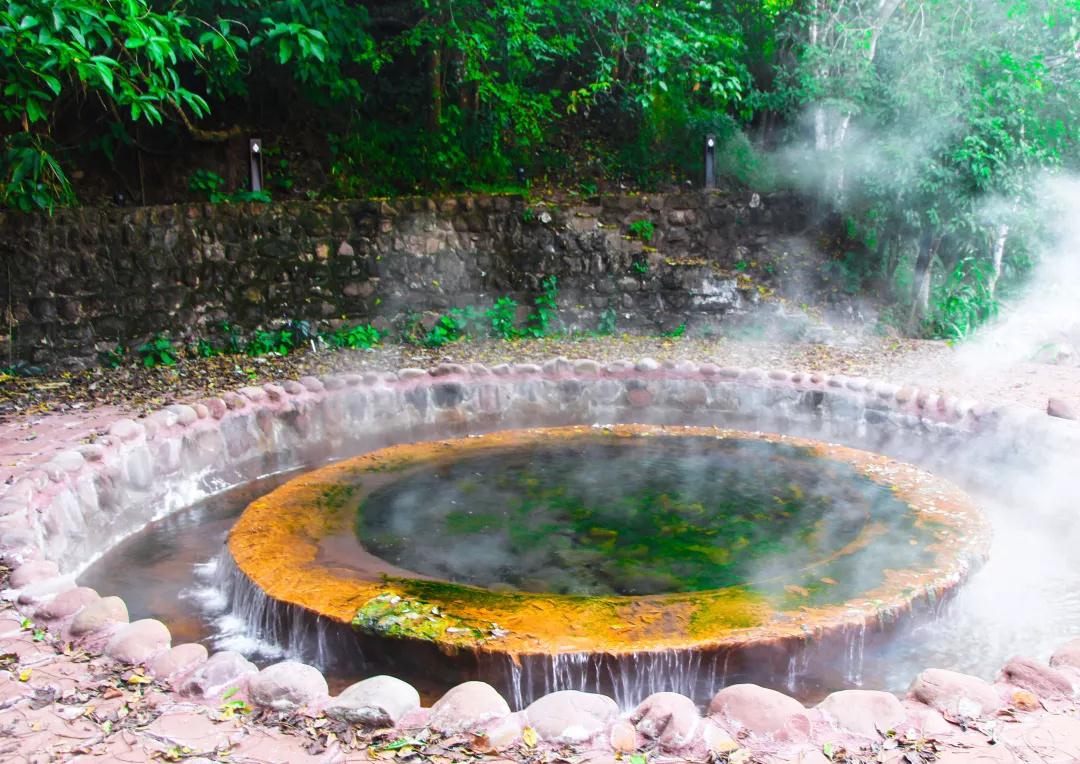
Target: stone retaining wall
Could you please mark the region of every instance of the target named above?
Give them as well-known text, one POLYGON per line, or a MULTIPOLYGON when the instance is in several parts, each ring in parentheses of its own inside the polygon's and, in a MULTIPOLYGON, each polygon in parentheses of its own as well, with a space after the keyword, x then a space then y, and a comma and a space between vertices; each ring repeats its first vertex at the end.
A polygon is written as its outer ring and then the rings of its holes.
POLYGON ((748 309, 780 277, 771 263, 798 259, 782 256, 811 249, 800 235, 810 228, 805 204, 793 196, 716 193, 608 196, 585 200, 543 203, 512 196, 468 196, 433 199, 115 208, 62 209, 51 216, 0 213, 0 338, 7 334, 14 357, 36 363, 94 361, 98 352, 166 330, 179 339, 205 335, 225 320, 248 330, 282 318, 334 323, 372 321, 385 328, 411 311, 420 314, 473 305, 483 309, 505 294, 529 305, 546 273, 559 277, 561 315, 565 328, 595 329, 604 310, 617 311, 619 327, 666 331, 684 322, 703 322, 748 309), (648 243, 628 235, 633 221, 651 221, 656 234, 648 243))
MULTIPOLYGON (((116 540, 206 491, 237 484, 260 473, 409 440, 524 426, 630 421, 663 424, 693 423, 787 432, 882 452, 919 463, 961 483, 981 480, 984 490, 1009 495, 1008 477, 994 478, 996 464, 1026 470, 1035 481, 1061 473, 1080 446, 1080 427, 1029 410, 989 406, 864 379, 645 360, 610 364, 556 359, 541 366, 455 366, 305 379, 249 388, 190 405, 174 405, 138 421, 119 419, 91 443, 68 445, 40 468, 25 470, 0 493, 0 559, 12 568, 8 593, 30 615, 59 634, 124 664, 141 664, 183 697, 215 705, 228 687, 269 710, 326 714, 362 728, 392 724, 403 734, 454 735, 483 727, 488 750, 526 748, 522 729, 532 727, 547 745, 585 746, 605 753, 653 748, 678 760, 701 760, 745 747, 764 757, 787 759, 835 740, 850 746, 882 746, 881 728, 947 736, 958 718, 970 729, 1010 706, 1028 731, 1056 721, 1055 709, 1075 709, 1080 677, 1080 646, 1070 644, 1054 657, 1055 669, 1021 658, 1008 663, 997 686, 948 671, 929 670, 920 675, 905 702, 885 692, 837 692, 815 709, 751 684, 720 689, 703 717, 690 700, 672 693, 653 694, 631 713, 622 715, 613 700, 583 692, 556 692, 515 713, 490 686, 473 682, 455 688, 430 709, 421 709, 414 689, 394 679, 366 680, 332 699, 318 670, 291 661, 258 671, 235 652, 207 656, 201 645, 172 645, 168 627, 151 619, 128 624, 123 602, 75 585, 74 575, 116 540)), ((162 708, 181 697, 164 695, 162 708)), ((1068 728, 1080 738, 1080 721, 1068 728)))

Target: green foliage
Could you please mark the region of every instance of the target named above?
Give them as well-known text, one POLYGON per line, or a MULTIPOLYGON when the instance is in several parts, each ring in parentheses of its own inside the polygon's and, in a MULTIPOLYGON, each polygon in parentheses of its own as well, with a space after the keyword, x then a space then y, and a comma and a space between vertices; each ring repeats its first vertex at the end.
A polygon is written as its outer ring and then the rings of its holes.
POLYGON ((193 21, 177 8, 157 12, 144 0, 8 0, 0 4, 0 80, 3 84, 3 97, 0 101, 0 121, 17 129, 4 132, 2 155, 3 204, 21 209, 51 209, 55 204, 72 202, 71 186, 48 138, 50 122, 61 107, 89 98, 105 106, 110 120, 124 124, 160 125, 169 117, 203 116, 209 111, 206 99, 183 84, 181 74, 186 65, 200 66, 205 58, 198 45, 187 36, 193 21))
POLYGON ((381 343, 382 336, 378 329, 370 325, 356 325, 351 327, 340 327, 332 333, 323 335, 324 342, 331 347, 353 349, 369 349, 381 343))
POLYGON ((490 324, 491 335, 499 339, 508 340, 516 338, 519 334, 516 328, 516 319, 518 304, 514 299, 505 296, 498 299, 491 308, 487 310, 485 314, 490 324))
POLYGON ((963 258, 955 267, 944 282, 935 289, 932 314, 927 321, 926 332, 930 337, 957 340, 964 339, 977 327, 996 316, 999 306, 995 296, 990 292, 988 266, 974 258, 963 258))
POLYGON ((552 275, 541 280, 541 293, 534 298, 534 309, 529 315, 526 326, 523 332, 524 336, 535 338, 547 336, 551 331, 551 324, 557 316, 558 289, 556 276, 552 275))
POLYGON ((681 337, 685 334, 687 327, 685 323, 679 325, 675 328, 669 331, 661 333, 661 336, 665 338, 677 338, 681 337))
POLYGON ((157 334, 149 341, 137 347, 136 351, 140 358, 143 365, 149 368, 159 366, 173 366, 179 361, 179 352, 175 345, 165 335, 157 334))
POLYGON ((631 265, 631 269, 636 273, 640 275, 646 275, 649 271, 649 266, 648 261, 643 258, 639 259, 635 259, 631 265))
POLYGON ((99 359, 102 365, 108 368, 113 369, 120 367, 126 359, 127 355, 127 348, 123 345, 118 345, 112 349, 102 351, 99 355, 99 359))
POLYGON ((464 320, 452 310, 451 313, 441 316, 424 338, 423 343, 426 347, 437 348, 459 340, 466 336, 466 328, 464 320))
POLYGON ((617 333, 617 313, 612 307, 608 307, 601 313, 596 331, 596 334, 600 336, 611 336, 617 333))
POLYGON ((643 219, 632 222, 629 226, 628 231, 630 236, 647 243, 652 241, 655 232, 655 228, 653 222, 647 219, 643 219))
POLYGON ((257 202, 267 203, 271 201, 271 193, 265 189, 257 191, 242 190, 229 193, 224 191, 225 181, 219 174, 203 169, 198 169, 190 177, 188 187, 190 191, 204 195, 213 204, 222 203, 257 202))
POLYGON ((208 200, 215 203, 225 197, 224 191, 225 181, 218 173, 203 169, 196 169, 190 177, 188 187, 190 191, 206 196, 208 200))

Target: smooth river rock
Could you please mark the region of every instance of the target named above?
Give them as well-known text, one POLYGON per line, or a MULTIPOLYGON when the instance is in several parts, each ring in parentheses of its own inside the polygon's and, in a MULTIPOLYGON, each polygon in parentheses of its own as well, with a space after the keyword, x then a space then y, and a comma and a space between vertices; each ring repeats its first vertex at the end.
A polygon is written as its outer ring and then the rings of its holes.
POLYGON ((328 686, 325 678, 319 670, 311 666, 295 661, 285 661, 266 667, 250 679, 248 686, 250 699, 256 704, 278 711, 291 711, 301 707, 311 707, 325 699, 328 694, 328 686))
POLYGON ((1061 671, 1025 657, 1013 657, 1002 669, 1002 679, 1012 685, 1031 692, 1043 699, 1059 699, 1073 696, 1073 687, 1071 682, 1061 671))
POLYGON ((788 739, 809 735, 809 719, 802 704, 796 700, 782 693, 752 684, 736 684, 722 689, 712 700, 709 707, 709 715, 731 723, 754 734, 788 739))
POLYGON ((571 690, 555 692, 536 700, 525 709, 525 716, 542 740, 562 744, 578 744, 592 739, 605 729, 618 715, 618 707, 614 700, 604 695, 571 690))
POLYGON ((893 694, 881 691, 861 690, 843 690, 831 694, 817 706, 838 728, 866 737, 877 738, 879 733, 894 729, 906 719, 906 712, 900 700, 893 694))
POLYGON ((70 634, 74 637, 85 636, 102 630, 116 623, 126 623, 129 619, 127 608, 123 600, 114 596, 108 596, 86 605, 73 619, 69 627, 70 634))
POLYGON ((925 669, 914 681, 909 691, 910 697, 929 706, 942 713, 961 714, 964 704, 971 704, 983 714, 992 714, 1004 705, 994 687, 979 678, 943 669, 925 669))
POLYGON ((669 751, 677 750, 691 744, 699 732, 702 719, 695 703, 689 698, 680 694, 671 692, 660 692, 649 696, 636 707, 629 719, 646 739, 657 740, 662 748, 669 751))
POLYGON ((181 684, 178 688, 182 694, 197 697, 213 697, 234 686, 239 686, 241 682, 245 682, 250 675, 258 673, 257 667, 238 652, 226 650, 214 654, 204 663, 198 666, 181 684))
POLYGON ((158 656, 150 663, 149 668, 152 675, 161 678, 168 678, 176 676, 206 661, 208 657, 207 647, 197 643, 185 643, 174 647, 158 656))
POLYGON ((47 620, 58 620, 73 616, 88 606, 100 600, 98 593, 94 589, 87 587, 77 587, 61 594, 37 609, 37 615, 47 620))
POLYGON ((140 664, 170 646, 171 635, 168 629, 161 621, 154 619, 141 619, 123 627, 108 641, 104 652, 120 662, 132 664, 140 664))
POLYGON ((420 698, 416 689, 409 684, 392 676, 380 675, 363 680, 348 687, 339 695, 331 699, 324 712, 327 716, 367 728, 391 727, 408 713, 420 708, 420 698))
POLYGON ((470 681, 452 688, 432 706, 428 724, 432 729, 444 734, 455 734, 469 730, 482 729, 484 725, 496 719, 510 714, 510 709, 505 700, 490 684, 477 681, 470 681))

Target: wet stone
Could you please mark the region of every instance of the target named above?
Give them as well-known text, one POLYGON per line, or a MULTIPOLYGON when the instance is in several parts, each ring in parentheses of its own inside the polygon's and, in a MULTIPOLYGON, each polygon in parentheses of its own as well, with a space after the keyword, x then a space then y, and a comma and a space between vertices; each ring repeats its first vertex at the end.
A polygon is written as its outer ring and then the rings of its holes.
POLYGON ((996 690, 989 684, 979 678, 943 669, 928 669, 919 674, 909 690, 909 696, 943 713, 962 715, 968 705, 982 714, 992 714, 1003 705, 996 690))
POLYGON ((1042 664, 1030 658, 1014 657, 1002 669, 1002 679, 1010 684, 1033 693, 1041 698, 1058 699, 1069 697, 1073 694, 1072 684, 1064 674, 1054 668, 1042 664))
POLYGON ((420 708, 420 698, 418 693, 410 684, 391 676, 375 676, 352 685, 330 701, 325 710, 326 716, 368 728, 376 728, 393 726, 408 713, 420 708))
POLYGON ((492 720, 508 715, 510 711, 508 704, 496 690, 488 684, 476 681, 470 681, 457 686, 450 690, 433 705, 428 723, 431 728, 443 734, 455 734, 474 727, 479 727, 492 720))
POLYGON ((167 627, 156 619, 143 619, 122 627, 106 646, 105 653, 119 661, 132 664, 140 664, 159 652, 169 647, 171 635, 167 627))
POLYGON ((860 690, 844 690, 831 694, 816 707, 833 721, 839 729, 867 737, 876 738, 880 731, 887 731, 902 723, 906 717, 906 713, 899 699, 891 693, 878 691, 860 690))
POLYGON ((752 684, 736 684, 722 689, 712 700, 709 707, 709 714, 722 720, 729 721, 753 734, 781 737, 789 737, 808 734, 809 724, 803 705, 796 700, 782 693, 752 684))
POLYGON ((180 684, 179 689, 182 694, 199 697, 214 697, 249 676, 258 672, 257 667, 236 651, 221 651, 213 655, 204 663, 199 666, 180 684))
POLYGON ((641 734, 651 740, 657 740, 665 750, 675 750, 690 744, 698 730, 702 720, 695 703, 688 697, 673 692, 660 692, 649 696, 631 713, 630 720, 641 734))
POLYGON ((77 587, 59 595, 49 602, 41 606, 37 611, 38 616, 48 620, 57 620, 69 617, 74 615, 86 607, 98 601, 100 597, 94 589, 87 587, 77 587))
POLYGON ((118 597, 110 596, 91 603, 81 610, 74 618, 69 628, 71 635, 75 637, 84 636, 101 630, 114 623, 126 623, 128 619, 128 613, 125 602, 118 597))
POLYGON ((618 707, 614 700, 604 695, 568 690, 549 694, 532 703, 525 711, 526 717, 543 740, 563 744, 578 744, 593 739, 618 716, 618 707))
POLYGON ((249 681, 249 694, 252 702, 276 711, 291 711, 301 707, 311 707, 325 698, 328 692, 326 680, 319 670, 311 666, 295 661, 286 661, 266 667, 249 681))
POLYGON ((154 676, 166 678, 175 676, 207 660, 208 652, 205 646, 197 643, 185 643, 174 647, 154 659, 150 664, 150 671, 154 676))

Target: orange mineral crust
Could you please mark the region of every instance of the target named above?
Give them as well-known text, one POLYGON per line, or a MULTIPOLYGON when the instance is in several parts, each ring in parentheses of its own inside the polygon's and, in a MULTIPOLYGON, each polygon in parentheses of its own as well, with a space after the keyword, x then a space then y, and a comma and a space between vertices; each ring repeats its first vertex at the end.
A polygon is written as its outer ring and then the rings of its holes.
POLYGON ((432 642, 447 653, 462 649, 511 655, 599 652, 612 654, 673 649, 716 649, 785 641, 866 624, 908 611, 921 599, 938 597, 958 584, 987 555, 990 529, 982 514, 958 488, 915 467, 868 452, 786 436, 702 427, 614 425, 509 431, 456 440, 418 443, 387 448, 306 473, 249 505, 228 536, 228 548, 239 569, 270 598, 386 638, 432 642), (539 443, 572 442, 618 438, 628 447, 666 437, 755 441, 800 447, 821 460, 845 465, 877 485, 884 486, 915 515, 915 526, 923 530, 928 564, 915 569, 885 570, 879 585, 843 602, 814 605, 800 581, 831 562, 872 546, 885 531, 878 523, 867 522, 854 539, 800 570, 799 580, 756 579, 721 589, 640 596, 591 596, 492 590, 443 581, 397 568, 371 554, 354 540, 358 506, 375 490, 407 477, 408 470, 539 443))

